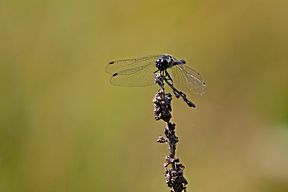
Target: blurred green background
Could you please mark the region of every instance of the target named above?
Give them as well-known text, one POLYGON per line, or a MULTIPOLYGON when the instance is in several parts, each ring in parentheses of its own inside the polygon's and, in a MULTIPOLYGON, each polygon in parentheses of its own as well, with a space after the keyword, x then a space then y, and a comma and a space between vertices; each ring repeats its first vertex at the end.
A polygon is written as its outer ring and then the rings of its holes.
POLYGON ((167 153, 167 146, 155 143, 158 136, 163 133, 164 123, 154 121, 152 99, 158 87, 128 88, 114 87, 109 84, 109 75, 104 72, 105 64, 114 59, 137 57, 153 54, 168 53, 186 60, 189 65, 201 73, 207 83, 207 91, 204 96, 191 98, 199 106, 195 110, 187 107, 185 103, 174 98, 173 103, 173 120, 177 125, 177 135, 181 138, 176 152, 186 167, 185 175, 189 182, 187 191, 211 192, 284 192, 288 191, 288 14, 288 2, 284 0, 269 1, 265 0, 201 0, 160 1, 150 0, 141 1, 125 0, 93 0, 72 1, 58 0, 27 1, 15 0, 1 0, 0 7, 0 192, 40 192, 141 191, 168 191, 163 174, 164 157, 167 153))

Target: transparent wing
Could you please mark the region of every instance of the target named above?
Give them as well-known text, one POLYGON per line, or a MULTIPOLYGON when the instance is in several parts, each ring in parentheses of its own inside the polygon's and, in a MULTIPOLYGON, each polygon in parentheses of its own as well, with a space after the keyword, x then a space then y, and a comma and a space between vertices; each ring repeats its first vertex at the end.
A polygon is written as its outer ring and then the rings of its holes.
POLYGON ((161 55, 155 55, 151 56, 142 57, 138 58, 130 59, 117 60, 109 62, 109 63, 106 67, 106 72, 112 74, 117 73, 121 71, 123 71, 127 69, 136 68, 140 66, 144 66, 148 64, 149 63, 153 62, 155 63, 157 59, 161 57, 161 55))
POLYGON ((206 85, 201 76, 199 73, 188 66, 186 65, 177 65, 173 67, 172 68, 172 78, 176 88, 183 91, 187 91, 192 94, 201 95, 203 95, 204 94, 206 89, 206 85))
POLYGON ((155 66, 155 61, 153 60, 154 61, 150 61, 150 63, 132 68, 125 69, 120 71, 113 74, 110 80, 110 81, 112 85, 121 86, 135 87, 140 86, 146 86, 153 85, 154 83, 154 72, 157 70, 155 66))

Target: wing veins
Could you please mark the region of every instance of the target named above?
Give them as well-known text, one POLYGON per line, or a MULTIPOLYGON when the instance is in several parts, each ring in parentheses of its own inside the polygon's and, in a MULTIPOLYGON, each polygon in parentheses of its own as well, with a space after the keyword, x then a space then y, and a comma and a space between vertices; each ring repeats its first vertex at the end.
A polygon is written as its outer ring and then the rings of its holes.
POLYGON ((162 55, 152 55, 154 56, 139 57, 141 58, 127 59, 117 60, 109 62, 109 63, 106 67, 106 72, 112 74, 117 73, 126 69, 132 68, 136 68, 136 67, 145 65, 152 60, 154 61, 152 62, 156 62, 156 60, 162 55))

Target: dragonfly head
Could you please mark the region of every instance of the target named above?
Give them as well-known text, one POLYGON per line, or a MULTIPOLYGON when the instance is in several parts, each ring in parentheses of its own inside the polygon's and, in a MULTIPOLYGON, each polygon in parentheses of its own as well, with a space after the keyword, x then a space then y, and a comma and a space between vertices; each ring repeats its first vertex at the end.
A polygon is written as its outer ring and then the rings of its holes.
POLYGON ((173 57, 169 55, 164 55, 162 56, 158 59, 156 61, 156 67, 161 71, 162 71, 172 66, 173 61, 173 57))

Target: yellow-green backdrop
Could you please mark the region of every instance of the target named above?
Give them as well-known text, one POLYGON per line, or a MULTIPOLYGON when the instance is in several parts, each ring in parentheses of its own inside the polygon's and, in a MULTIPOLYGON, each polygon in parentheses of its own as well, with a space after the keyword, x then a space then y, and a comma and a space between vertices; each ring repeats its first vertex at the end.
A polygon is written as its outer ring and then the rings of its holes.
POLYGON ((164 123, 154 121, 152 98, 157 90, 157 86, 136 88, 113 87, 109 83, 109 75, 104 72, 105 65, 113 59, 128 58, 163 53, 169 53, 186 60, 189 65, 199 71, 207 82, 207 93, 201 97, 191 97, 198 107, 194 110, 189 108, 180 100, 173 99, 173 120, 177 126, 177 134, 180 139, 176 154, 186 166, 185 175, 189 182, 187 191, 211 192, 288 192, 288 52, 288 23, 287 0, 270 1, 266 0, 164 0, 81 0, 41 0, 1 0, 0 5, 0 192, 54 192, 129 191, 145 192, 150 191, 168 191, 163 174, 164 157, 167 153, 167 146, 155 143, 156 139, 163 131, 164 123))

